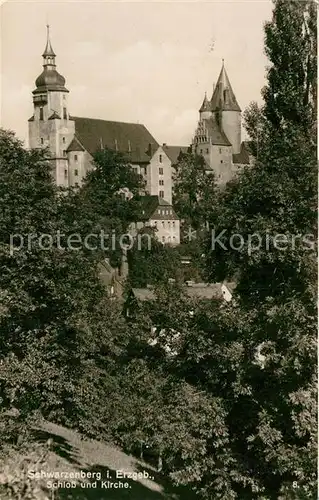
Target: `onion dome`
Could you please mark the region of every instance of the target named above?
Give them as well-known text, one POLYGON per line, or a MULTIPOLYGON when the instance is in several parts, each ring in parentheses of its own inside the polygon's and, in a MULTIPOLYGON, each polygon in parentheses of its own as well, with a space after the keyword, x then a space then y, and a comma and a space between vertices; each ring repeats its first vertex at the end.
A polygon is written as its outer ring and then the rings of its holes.
POLYGON ((32 93, 40 93, 48 90, 52 90, 68 92, 68 91, 65 87, 65 79, 62 75, 58 73, 56 69, 55 58, 55 54, 52 47, 49 34, 49 25, 47 25, 47 41, 46 46, 44 52, 42 56, 44 60, 43 65, 43 71, 40 76, 36 80, 35 84, 37 89, 32 93))

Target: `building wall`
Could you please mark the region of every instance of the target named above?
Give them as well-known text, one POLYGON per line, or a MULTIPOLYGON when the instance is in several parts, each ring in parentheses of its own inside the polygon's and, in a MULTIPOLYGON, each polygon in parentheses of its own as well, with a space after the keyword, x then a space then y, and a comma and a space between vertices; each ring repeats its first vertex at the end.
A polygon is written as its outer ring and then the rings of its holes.
POLYGON ((147 190, 150 195, 154 195, 159 196, 160 191, 164 191, 164 200, 171 204, 172 202, 172 170, 171 161, 161 146, 155 151, 151 159, 150 163, 147 167, 147 190), (161 168, 163 173, 161 173, 161 168))
POLYGON ((163 220, 158 220, 150 219, 150 225, 156 228, 156 236, 158 240, 165 244, 178 245, 180 242, 180 221, 177 219, 171 220, 167 220, 161 219, 163 220))
POLYGON ((69 186, 69 177, 66 173, 68 170, 68 159, 66 150, 74 136, 75 130, 75 125, 74 121, 68 119, 63 119, 63 107, 67 107, 67 95, 62 92, 48 92, 45 93, 47 99, 47 103, 43 105, 43 120, 40 120, 40 110, 41 106, 37 105, 34 106, 34 119, 29 122, 29 148, 49 148, 51 155, 52 170, 55 181, 58 185, 69 186), (55 110, 62 119, 56 119, 48 120, 55 110))
POLYGON ((70 186, 81 185, 88 172, 93 168, 92 161, 92 156, 86 151, 72 151, 67 153, 68 161, 68 177, 70 186))
POLYGON ((241 145, 241 113, 237 111, 222 111, 222 126, 225 133, 228 139, 231 143, 233 148, 233 153, 237 155, 240 151, 241 145))
POLYGON ((197 154, 202 155, 210 167, 210 168, 215 174, 215 180, 218 185, 222 185, 229 181, 233 176, 232 151, 232 146, 213 145, 208 142, 203 142, 195 146, 194 150, 197 154))

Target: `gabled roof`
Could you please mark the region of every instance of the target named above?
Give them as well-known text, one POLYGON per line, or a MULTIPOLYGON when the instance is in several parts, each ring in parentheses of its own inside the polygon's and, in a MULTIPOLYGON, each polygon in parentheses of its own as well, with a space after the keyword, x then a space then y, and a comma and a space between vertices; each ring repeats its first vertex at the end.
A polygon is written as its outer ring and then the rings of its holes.
POLYGON ((250 164, 250 160, 248 147, 247 147, 245 142, 242 142, 240 152, 236 154, 233 154, 233 163, 236 164, 246 164, 246 165, 250 164))
POLYGON ((178 218, 170 203, 158 196, 154 195, 146 195, 141 197, 140 202, 140 209, 141 213, 140 220, 149 220, 150 218, 158 220, 178 220, 178 218), (158 215, 158 209, 161 207, 167 207, 167 209, 170 209, 171 213, 167 215, 162 213, 158 215))
POLYGON ((213 145, 216 145, 231 146, 231 144, 228 139, 223 130, 221 130, 219 126, 216 122, 214 118, 212 117, 213 118, 205 119, 203 120, 206 128, 207 129, 209 138, 210 138, 213 145))
POLYGON ((153 290, 149 288, 132 288, 133 295, 134 295, 136 299, 142 302, 144 301, 151 300, 155 300, 156 298, 155 294, 153 290))
POLYGON ((126 155, 132 163, 149 163, 150 157, 147 153, 150 143, 155 150, 159 146, 157 142, 143 124, 109 121, 97 119, 78 117, 71 117, 70 119, 75 121, 75 127, 76 135, 81 143, 88 152, 92 155, 99 150, 106 147, 113 150, 117 150, 126 155))
POLYGON ((172 165, 176 165, 177 164, 180 153, 184 153, 184 154, 188 152, 188 147, 186 146, 173 146, 163 145, 163 149, 171 161, 172 165))
POLYGON ((221 71, 219 75, 218 80, 211 99, 211 110, 216 111, 217 109, 221 109, 225 111, 241 111, 230 83, 225 67, 223 62, 221 71))
POLYGON ((85 151, 84 147, 82 146, 76 136, 72 139, 72 140, 70 144, 67 149, 67 152, 78 151, 85 151))
MULTIPOLYGON (((224 284, 231 293, 236 286, 235 283, 215 283, 211 284, 201 283, 194 283, 191 285, 183 287, 184 292, 191 298, 198 299, 206 299, 210 300, 215 299, 221 300, 224 299, 223 289, 222 288, 224 284)), ((149 300, 149 301, 157 299, 152 287, 148 287, 146 288, 133 288, 132 292, 135 298, 141 302, 149 300)))
POLYGON ((53 113, 49 118, 49 120, 57 119, 61 119, 61 118, 55 110, 53 113))

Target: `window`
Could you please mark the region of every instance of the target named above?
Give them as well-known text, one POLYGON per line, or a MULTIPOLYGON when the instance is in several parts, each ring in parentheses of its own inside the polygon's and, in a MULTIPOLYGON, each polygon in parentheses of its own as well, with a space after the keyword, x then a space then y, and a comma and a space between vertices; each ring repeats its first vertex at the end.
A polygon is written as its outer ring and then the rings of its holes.
POLYGON ((206 151, 207 155, 209 153, 209 149, 207 147, 206 151))
POLYGON ((66 140, 64 136, 62 139, 63 143, 64 144, 65 144, 66 140))
POLYGON ((158 214, 161 214, 161 211, 162 210, 158 209, 158 214))
POLYGON ((159 185, 164 186, 164 180, 159 180, 159 185))
MULTIPOLYGON (((78 169, 75 169, 74 171, 74 175, 77 176, 78 176, 78 169)), ((123 193, 124 195, 125 195, 125 193, 123 193)), ((125 197, 125 196, 124 196, 124 197, 125 197)))
POLYGON ((162 155, 159 155, 159 162, 162 163, 162 155))
POLYGON ((162 221, 162 226, 165 227, 165 221, 162 221))
POLYGON ((74 160, 77 161, 78 160, 78 156, 76 153, 74 156, 74 160))
POLYGON ((63 155, 66 156, 66 150, 63 150, 63 155))
POLYGON ((200 154, 202 154, 203 153, 203 149, 200 149, 200 154))
POLYGON ((172 225, 174 229, 175 227, 175 221, 172 221, 172 225))
POLYGON ((63 100, 67 99, 66 98, 66 97, 63 93, 63 100))
POLYGON ((159 167, 159 175, 163 175, 163 167, 159 167))
POLYGON ((162 241, 164 244, 165 240, 165 236, 162 236, 162 241))
POLYGON ((221 163, 223 163, 223 160, 221 160, 221 163))
POLYGON ((223 149, 219 148, 219 154, 222 154, 222 150, 223 149))
POLYGON ((65 107, 63 107, 63 119, 67 119, 67 111, 65 107))
POLYGON ((40 107, 40 114, 39 119, 42 120, 44 119, 43 112, 43 107, 40 107))
POLYGON ((167 211, 166 209, 166 215, 170 214, 169 213, 168 209, 167 211))
POLYGON ((41 142, 42 146, 44 144, 44 140, 42 136, 41 138, 41 142))
POLYGON ((164 191, 160 190, 162 191, 159 191, 159 197, 164 198, 164 191))
POLYGON ((67 179, 68 179, 68 171, 66 168, 64 171, 64 178, 67 179))

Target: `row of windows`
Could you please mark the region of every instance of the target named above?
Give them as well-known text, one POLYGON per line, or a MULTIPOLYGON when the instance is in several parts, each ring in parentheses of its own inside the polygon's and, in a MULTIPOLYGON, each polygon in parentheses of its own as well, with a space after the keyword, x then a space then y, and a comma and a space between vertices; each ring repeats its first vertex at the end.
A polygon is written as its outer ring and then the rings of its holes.
MULTIPOLYGON (((172 228, 175 228, 175 221, 166 221, 168 225, 169 228, 171 224, 172 222, 172 228)), ((165 221, 161 221, 162 225, 162 227, 165 227, 165 221)), ((156 227, 159 221, 156 221, 155 219, 154 224, 156 227)))
MULTIPOLYGON (((223 149, 219 148, 219 154, 222 154, 222 150, 223 149)), ((207 147, 206 151, 207 155, 209 153, 209 149, 207 147)), ((200 149, 200 154, 203 154, 203 149, 200 149)))
POLYGON ((168 243, 172 241, 175 242, 176 242, 176 238, 174 235, 171 240, 171 236, 166 236, 168 237, 162 236, 162 242, 164 243, 166 240, 168 243))
POLYGON ((158 214, 161 215, 172 215, 172 209, 158 209, 158 214))
MULTIPOLYGON (((68 177, 68 171, 69 170, 65 169, 64 174, 65 179, 69 178, 68 177)), ((78 176, 78 171, 76 168, 74 171, 74 176, 78 176)))

